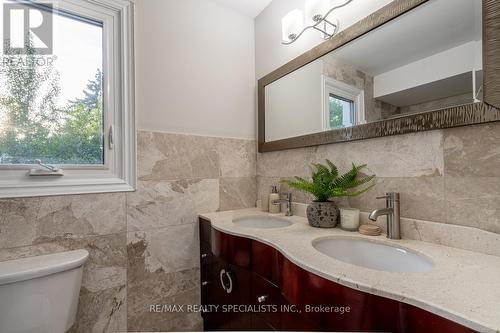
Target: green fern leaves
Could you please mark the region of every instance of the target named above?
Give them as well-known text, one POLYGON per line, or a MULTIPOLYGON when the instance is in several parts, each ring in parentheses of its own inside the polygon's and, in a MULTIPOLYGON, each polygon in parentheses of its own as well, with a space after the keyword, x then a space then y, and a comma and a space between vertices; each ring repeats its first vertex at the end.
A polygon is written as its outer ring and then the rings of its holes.
POLYGON ((366 165, 357 166, 353 164, 351 169, 346 173, 339 176, 338 168, 330 161, 326 160, 327 165, 317 163, 313 164, 312 180, 308 181, 300 177, 295 177, 295 181, 282 181, 290 187, 305 192, 310 193, 315 197, 317 201, 324 202, 334 197, 350 197, 357 196, 367 191, 376 184, 371 181, 375 179, 375 175, 363 177, 359 177, 359 173, 366 165), (365 185, 362 189, 356 191, 355 188, 365 185))

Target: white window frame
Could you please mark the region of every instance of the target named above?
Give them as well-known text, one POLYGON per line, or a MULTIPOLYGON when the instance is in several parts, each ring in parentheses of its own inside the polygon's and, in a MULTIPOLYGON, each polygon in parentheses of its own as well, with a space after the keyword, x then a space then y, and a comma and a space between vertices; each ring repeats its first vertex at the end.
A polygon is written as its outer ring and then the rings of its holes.
POLYGON ((322 75, 322 126, 324 131, 333 130, 330 126, 330 103, 329 99, 330 95, 335 95, 350 100, 354 102, 354 114, 353 125, 357 125, 366 123, 365 117, 364 90, 355 87, 325 75, 322 75))
POLYGON ((0 198, 96 193, 119 192, 134 191, 136 186, 136 139, 135 116, 135 71, 134 48, 134 22, 135 0, 59 0, 55 1, 33 1, 41 3, 51 3, 57 9, 103 23, 103 73, 104 77, 103 96, 105 102, 104 107, 104 151, 105 161, 104 165, 95 166, 87 165, 63 165, 64 176, 28 176, 29 170, 37 167, 30 165, 0 165, 0 198))

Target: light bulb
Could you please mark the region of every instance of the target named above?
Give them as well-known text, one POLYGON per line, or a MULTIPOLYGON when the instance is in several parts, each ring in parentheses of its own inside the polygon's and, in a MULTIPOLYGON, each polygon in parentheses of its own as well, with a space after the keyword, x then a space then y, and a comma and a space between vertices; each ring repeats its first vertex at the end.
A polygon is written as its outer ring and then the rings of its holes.
POLYGON ((329 1, 325 0, 306 0, 305 5, 305 14, 308 25, 315 24, 320 21, 329 10, 329 1))
POLYGON ((283 42, 289 42, 295 39, 304 27, 304 19, 302 11, 298 10, 299 9, 294 9, 282 18, 282 38, 283 42))

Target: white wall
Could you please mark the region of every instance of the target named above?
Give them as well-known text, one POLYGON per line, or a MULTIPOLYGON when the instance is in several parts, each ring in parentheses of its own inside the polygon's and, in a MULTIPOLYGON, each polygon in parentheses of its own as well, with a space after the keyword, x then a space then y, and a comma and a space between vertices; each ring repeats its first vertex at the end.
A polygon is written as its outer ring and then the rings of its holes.
MULTIPOLYGON (((323 41, 319 32, 313 31, 309 31, 293 44, 289 45, 281 45, 281 19, 290 11, 296 8, 304 11, 305 0, 273 0, 255 20, 255 48, 256 74, 257 80, 306 51, 310 49, 323 41)), ((335 16, 340 20, 341 29, 344 29, 392 1, 393 0, 356 0, 341 9, 340 8, 335 16)), ((335 3, 342 3, 345 1, 339 0, 335 0, 335 3)))
POLYGON ((323 61, 316 61, 274 82, 266 87, 266 114, 265 125, 266 141, 273 141, 308 134, 321 132, 323 130, 322 97, 322 85, 323 61))
POLYGON ((137 0, 136 29, 137 113, 139 129, 190 134, 255 139, 255 92, 254 27, 253 20, 221 5, 208 0, 137 0))
POLYGON ((374 77, 374 97, 376 98, 430 83, 452 77, 457 75, 482 69, 482 41, 472 41, 405 65, 381 74, 374 77))

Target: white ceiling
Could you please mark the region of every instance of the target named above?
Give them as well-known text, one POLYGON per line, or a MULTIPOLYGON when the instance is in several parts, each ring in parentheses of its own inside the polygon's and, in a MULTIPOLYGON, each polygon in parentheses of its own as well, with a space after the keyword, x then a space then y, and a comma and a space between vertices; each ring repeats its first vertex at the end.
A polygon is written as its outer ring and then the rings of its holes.
POLYGON ((391 22, 333 52, 332 55, 351 64, 373 75, 377 75, 409 63, 432 55, 473 40, 481 40, 481 1, 475 0, 432 0, 427 3, 391 22))
POLYGON ((212 0, 224 6, 235 10, 246 16, 254 18, 260 14, 261 12, 272 0, 212 0))

